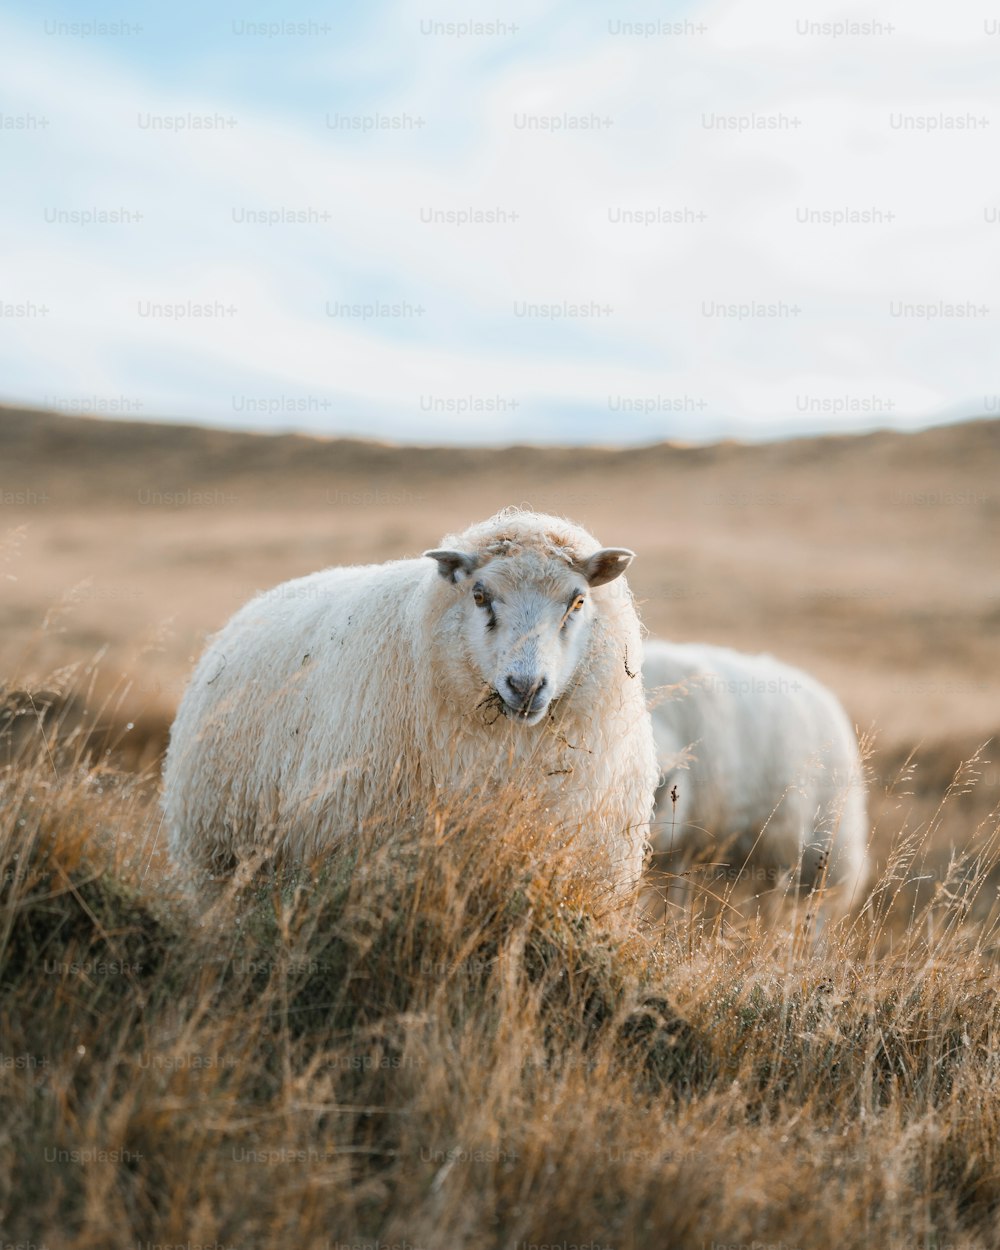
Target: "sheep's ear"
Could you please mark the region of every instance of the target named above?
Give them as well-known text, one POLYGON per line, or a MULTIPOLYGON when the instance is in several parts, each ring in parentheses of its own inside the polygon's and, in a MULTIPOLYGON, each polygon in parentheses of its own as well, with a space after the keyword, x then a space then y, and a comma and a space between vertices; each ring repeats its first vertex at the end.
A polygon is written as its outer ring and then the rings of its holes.
POLYGON ((623 548, 605 548, 596 552, 577 566, 591 587, 598 587, 614 580, 626 571, 635 555, 633 551, 623 548))
POLYGON ((438 571, 441 577, 454 584, 470 576, 479 567, 479 560, 477 556, 456 550, 431 550, 423 552, 424 556, 434 559, 438 565, 438 571))

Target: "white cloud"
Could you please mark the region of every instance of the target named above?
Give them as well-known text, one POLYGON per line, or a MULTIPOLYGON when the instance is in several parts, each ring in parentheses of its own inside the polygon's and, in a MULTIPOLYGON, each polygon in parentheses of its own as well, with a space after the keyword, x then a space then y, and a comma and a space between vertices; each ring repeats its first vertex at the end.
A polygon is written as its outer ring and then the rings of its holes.
MULTIPOLYGON (((8 25, 0 110, 49 116, 45 130, 3 133, 11 197, 2 210, 5 303, 46 305, 47 316, 3 318, 6 397, 40 403, 103 395, 141 398, 143 413, 247 424, 246 396, 311 396, 318 403, 305 413, 265 415, 266 424, 369 431, 391 437, 586 437, 605 419, 617 439, 900 424, 977 411, 995 390, 993 290, 1000 226, 985 219, 1000 197, 993 152, 1000 111, 983 69, 996 55, 979 11, 963 1, 945 11, 881 0, 861 17, 895 24, 896 32, 847 40, 796 34, 802 7, 776 0, 752 9, 725 0, 688 9, 704 32, 644 38, 610 34, 607 17, 585 9, 504 12, 522 28, 515 37, 455 40, 419 34, 420 11, 398 3, 350 54, 372 81, 400 83, 375 101, 355 71, 346 105, 343 79, 331 79, 331 112, 409 118, 412 128, 364 135, 329 129, 319 109, 281 109, 163 83, 123 62, 129 49, 57 44, 8 25), (204 133, 162 133, 137 124, 148 115, 236 117, 238 125, 204 133), (85 226, 44 221, 45 210, 139 210, 142 222, 85 226), (329 220, 271 226, 233 221, 234 211, 305 208, 329 220), (517 213, 517 221, 460 225, 421 221, 422 212, 472 209, 517 213), (329 317, 327 302, 406 304, 404 317, 329 317), (592 305, 597 315, 549 320, 514 315, 523 303, 592 305), (446 399, 516 399, 518 406, 470 419, 445 409, 446 399), (191 302, 237 310, 204 319, 139 315, 150 304, 185 307, 191 302), (907 119, 965 119, 965 129, 899 130, 907 119), (537 119, 600 119, 596 128, 550 133, 537 119), (722 129, 754 116, 773 119, 774 129, 722 129), (621 411, 622 396, 657 405, 647 414, 621 411), (858 211, 875 218, 851 223, 822 215, 858 211), (648 225, 620 219, 631 211, 654 215, 648 225)), ((309 80, 348 53, 311 45, 300 54, 309 80)), ((810 4, 810 21, 851 18, 839 4, 810 4)), ((457 4, 434 10, 441 21, 465 19, 457 4)))

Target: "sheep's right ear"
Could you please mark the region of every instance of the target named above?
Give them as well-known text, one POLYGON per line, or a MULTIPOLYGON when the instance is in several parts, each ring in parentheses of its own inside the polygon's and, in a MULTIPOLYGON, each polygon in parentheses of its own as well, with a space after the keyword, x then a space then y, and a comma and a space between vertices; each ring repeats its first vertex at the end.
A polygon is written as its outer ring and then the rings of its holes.
POLYGON ((470 576, 479 566, 479 560, 477 556, 456 550, 430 550, 423 553, 424 556, 434 559, 438 565, 438 571, 441 577, 454 584, 470 576))
POLYGON ((635 555, 631 549, 619 548, 605 548, 596 552, 578 566, 591 587, 598 587, 615 579, 625 572, 635 555))

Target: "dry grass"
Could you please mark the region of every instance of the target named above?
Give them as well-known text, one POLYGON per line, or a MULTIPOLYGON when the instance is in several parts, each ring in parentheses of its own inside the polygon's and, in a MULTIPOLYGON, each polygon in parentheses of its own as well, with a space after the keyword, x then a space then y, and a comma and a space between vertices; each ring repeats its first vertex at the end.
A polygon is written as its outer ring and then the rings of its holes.
MULTIPOLYGON (((614 1247, 744 1245, 803 1247, 995 1247, 1000 1236, 999 971, 996 952, 996 818, 968 830, 969 853, 935 871, 934 888, 918 900, 910 879, 927 874, 938 826, 898 822, 872 908, 811 940, 796 916, 759 930, 727 908, 710 923, 693 913, 659 931, 610 906, 599 888, 576 875, 572 855, 535 845, 530 819, 488 811, 438 819, 414 834, 371 838, 300 881, 272 881, 265 869, 199 911, 184 901, 158 855, 158 813, 150 786, 68 753, 43 749, 0 773, 2 940, 0 944, 0 1224, 5 1239, 64 1247, 118 1247, 147 1242, 263 1246, 520 1247, 561 1241, 614 1247)), ((969 779, 960 776, 942 805, 960 804, 969 779)))
POLYGON ((0 554, 5 613, 0 665, 0 1021, 0 1249, 19 1241, 55 1249, 160 1245, 478 1248, 557 1243, 612 1247, 990 1248, 999 1244, 997 844, 996 730, 1000 582, 993 551, 1000 452, 996 421, 903 435, 617 452, 595 449, 413 449, 104 422, 4 411, 0 423, 3 487, 25 497, 4 507, 0 554), (330 564, 381 560, 421 551, 457 525, 519 500, 581 520, 604 540, 639 550, 632 583, 652 633, 771 651, 828 681, 857 723, 878 728, 870 806, 878 884, 870 909, 813 937, 808 902, 767 929, 754 922, 740 892, 705 895, 661 929, 619 912, 575 873, 572 858, 535 845, 529 820, 498 807, 366 844, 298 883, 260 876, 196 912, 179 893, 161 853, 154 765, 202 638, 257 589, 330 564))

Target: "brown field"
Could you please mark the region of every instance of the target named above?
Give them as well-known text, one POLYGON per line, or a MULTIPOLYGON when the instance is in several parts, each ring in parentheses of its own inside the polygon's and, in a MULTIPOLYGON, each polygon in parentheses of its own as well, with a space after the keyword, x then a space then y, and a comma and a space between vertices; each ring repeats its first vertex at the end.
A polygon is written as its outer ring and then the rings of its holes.
MULTIPOLYGON (((101 655, 99 691, 130 685, 117 720, 134 723, 135 756, 154 758, 203 640, 255 591, 331 564, 369 562, 417 554, 450 532, 511 503, 572 516, 609 544, 631 546, 639 555, 628 576, 651 634, 768 651, 812 671, 836 690, 861 731, 874 734, 876 774, 886 784, 911 750, 920 748, 921 785, 938 795, 960 762, 1000 730, 1000 421, 982 421, 909 435, 888 433, 754 445, 727 443, 705 447, 445 449, 284 436, 272 437, 151 424, 108 422, 0 409, 0 485, 4 602, 0 680, 36 686, 56 669, 101 655)), ((987 811, 1000 797, 1000 765, 989 764, 977 786, 976 806, 987 811)))
POLYGON ((1000 702, 1000 422, 984 421, 923 432, 702 447, 438 449, 87 420, 0 409, 0 687, 75 692, 101 721, 103 738, 77 741, 76 766, 42 742, 28 767, 0 771, 0 1237, 56 1247, 123 1246, 143 1242, 268 1246, 529 1247, 547 1242, 614 1247, 982 1248, 1000 1245, 1000 979, 996 944, 1000 702), (771 651, 826 680, 872 743, 873 852, 883 885, 871 910, 813 943, 800 915, 761 933, 750 922, 700 923, 694 914, 664 931, 612 914, 562 859, 539 861, 521 822, 495 830, 490 813, 461 814, 403 847, 379 844, 309 884, 230 895, 197 924, 165 876, 151 776, 186 675, 206 636, 254 591, 323 566, 414 555, 470 522, 512 502, 572 516, 606 542, 638 551, 629 579, 651 633, 771 651))

